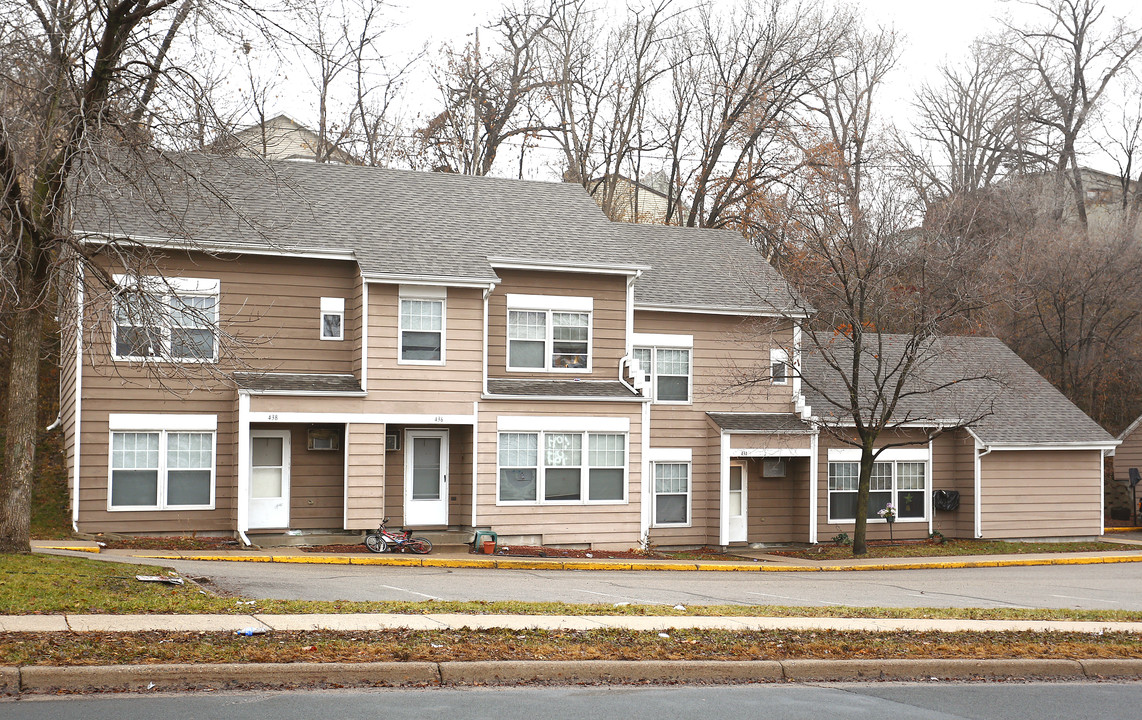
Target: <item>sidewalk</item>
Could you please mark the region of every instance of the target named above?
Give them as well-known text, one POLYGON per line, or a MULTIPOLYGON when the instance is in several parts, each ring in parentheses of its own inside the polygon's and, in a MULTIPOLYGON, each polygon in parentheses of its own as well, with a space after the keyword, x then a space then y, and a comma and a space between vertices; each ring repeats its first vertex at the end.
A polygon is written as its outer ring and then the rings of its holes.
POLYGON ((0 615, 0 632, 236 632, 249 628, 266 631, 336 631, 427 630, 492 629, 570 631, 617 629, 636 631, 706 630, 751 631, 786 630, 876 632, 1065 632, 1099 634, 1110 632, 1142 633, 1142 622, 1119 622, 874 618, 721 616, 533 615, 495 615, 439 613, 421 614, 354 613, 281 615, 253 613, 249 614, 217 615, 0 615))
MULTIPOLYGON (((218 562, 263 562, 309 564, 375 565, 456 568, 577 570, 748 572, 826 572, 1072 565, 1142 562, 1142 552, 1136 550, 1126 553, 1088 552, 935 557, 931 558, 860 558, 825 561, 815 561, 769 554, 762 550, 742 550, 736 553, 741 560, 687 561, 655 559, 547 558, 472 554, 463 546, 452 546, 436 549, 429 555, 353 553, 311 553, 292 547, 214 551, 157 551, 101 549, 96 542, 33 541, 33 550, 43 552, 78 552, 97 553, 106 558, 213 561, 218 562)), ((1107 537, 1106 541, 1134 547, 1142 546, 1142 540, 1122 537, 1107 537)))

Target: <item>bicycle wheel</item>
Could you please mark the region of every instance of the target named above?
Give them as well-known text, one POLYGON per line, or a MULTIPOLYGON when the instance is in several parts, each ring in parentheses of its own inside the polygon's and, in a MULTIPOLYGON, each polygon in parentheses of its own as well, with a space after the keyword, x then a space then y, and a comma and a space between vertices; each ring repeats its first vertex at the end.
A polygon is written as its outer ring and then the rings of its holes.
POLYGON ((431 552, 433 546, 429 540, 423 537, 416 537, 411 538, 407 546, 412 552, 419 554, 427 554, 431 552))
POLYGON ((368 533, 365 538, 365 545, 371 552, 378 553, 384 553, 387 549, 387 543, 381 535, 373 533, 368 533))

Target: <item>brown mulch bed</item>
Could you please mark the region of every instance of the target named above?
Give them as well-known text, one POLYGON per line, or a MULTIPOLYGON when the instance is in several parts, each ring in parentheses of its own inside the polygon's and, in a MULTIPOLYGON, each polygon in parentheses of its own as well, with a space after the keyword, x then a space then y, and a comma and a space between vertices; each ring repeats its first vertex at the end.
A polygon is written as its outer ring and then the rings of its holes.
MULTIPOLYGON (((695 560, 740 560, 742 558, 720 552, 713 548, 702 548, 691 550, 672 552, 656 551, 648 554, 635 550, 610 550, 561 548, 537 546, 501 545, 496 555, 502 557, 513 557, 564 558, 571 559, 582 558, 636 560, 644 559, 695 560)), ((317 546, 302 546, 296 549, 306 552, 321 553, 370 553, 364 544, 332 544, 317 546)))
POLYGON ((95 539, 108 549, 151 550, 226 550, 239 548, 242 544, 234 538, 202 536, 158 536, 154 537, 144 536, 110 536, 96 535, 95 539))
POLYGON ((0 665, 88 665, 128 663, 317 662, 522 660, 527 659, 560 660, 624 659, 635 660, 712 660, 818 658, 1135 658, 1142 657, 1142 639, 1129 632, 1104 634, 1011 632, 910 633, 906 634, 783 630, 748 632, 705 630, 675 630, 665 633, 624 630, 556 631, 491 629, 479 630, 422 631, 406 630, 337 632, 333 631, 288 632, 275 630, 261 636, 245 637, 230 633, 162 632, 106 633, 0 633, 0 665))

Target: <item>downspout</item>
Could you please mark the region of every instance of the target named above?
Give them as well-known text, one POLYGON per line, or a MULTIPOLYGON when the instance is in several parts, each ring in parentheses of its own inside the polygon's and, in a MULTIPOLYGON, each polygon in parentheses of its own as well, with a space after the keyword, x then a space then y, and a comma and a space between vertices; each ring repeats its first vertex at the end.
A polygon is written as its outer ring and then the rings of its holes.
POLYGON ((250 450, 250 396, 247 391, 238 390, 238 439, 237 468, 236 527, 239 537, 246 546, 252 545, 246 533, 248 529, 248 521, 249 487, 251 463, 250 450))
POLYGON ((62 415, 58 413, 56 418, 50 425, 45 428, 45 432, 51 432, 59 427, 62 423, 62 415))
POLYGON ((816 545, 818 538, 818 521, 820 484, 818 451, 819 453, 819 429, 811 435, 809 466, 809 533, 808 542, 816 545))
POLYGON ((488 356, 489 342, 488 338, 489 320, 489 297, 495 289, 496 283, 489 283, 488 287, 484 290, 482 295, 483 303, 483 346, 482 369, 482 396, 488 395, 488 377, 489 361, 488 356))
POLYGON ((982 530, 982 516, 981 511, 982 507, 981 496, 982 479, 981 466, 981 461, 982 457, 992 452, 992 448, 983 445, 977 438, 975 451, 974 502, 974 536, 978 539, 983 537, 982 530), (981 453, 981 449, 985 450, 981 453))
POLYGON ((74 416, 72 429, 74 448, 73 453, 72 520, 73 531, 78 533, 80 489, 82 410, 83 350, 83 326, 85 297, 84 292, 84 274, 81 266, 77 272, 76 311, 76 351, 73 411, 74 416))

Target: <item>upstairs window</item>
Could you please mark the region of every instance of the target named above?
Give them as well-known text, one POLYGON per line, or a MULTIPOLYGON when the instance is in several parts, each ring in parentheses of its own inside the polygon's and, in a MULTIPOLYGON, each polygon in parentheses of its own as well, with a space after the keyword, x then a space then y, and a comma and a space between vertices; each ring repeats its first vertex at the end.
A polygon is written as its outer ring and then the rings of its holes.
POLYGON ((789 366, 788 355, 786 351, 782 349, 771 349, 770 354, 770 373, 771 383, 775 385, 783 385, 788 384, 789 376, 789 366))
POLYGON ((522 295, 508 294, 507 349, 507 370, 562 371, 590 370, 592 298, 522 295))
POLYGON ((325 340, 334 340, 339 341, 344 339, 344 311, 345 303, 343 298, 322 297, 320 301, 321 309, 321 330, 320 339, 325 340))
POLYGON ((174 361, 216 361, 218 353, 217 343, 219 284, 217 280, 154 277, 136 278, 116 276, 120 288, 113 301, 114 324, 112 341, 115 359, 124 360, 156 359, 174 361))
POLYGON ((401 286, 399 330, 399 362, 403 364, 444 364, 445 355, 446 289, 426 286, 401 286))
POLYGON ((649 385, 652 401, 658 403, 689 404, 692 396, 692 367, 691 360, 693 337, 689 335, 670 335, 635 333, 633 355, 638 360, 645 380, 649 385))

